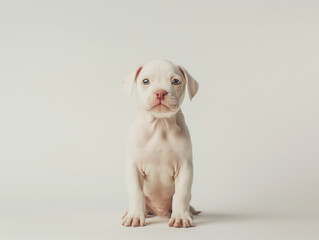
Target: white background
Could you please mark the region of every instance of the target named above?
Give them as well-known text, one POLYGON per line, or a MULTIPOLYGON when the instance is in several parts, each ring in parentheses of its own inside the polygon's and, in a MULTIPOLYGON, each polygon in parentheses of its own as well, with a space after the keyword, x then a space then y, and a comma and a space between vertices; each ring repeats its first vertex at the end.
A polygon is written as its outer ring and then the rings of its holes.
POLYGON ((1 208, 1 239, 131 239, 140 238, 193 239, 199 237, 224 239, 318 239, 319 207, 319 107, 319 1, 175 1, 171 0, 151 1, 43 1, 1 0, 1 208), (197 227, 190 229, 168 229, 167 219, 148 219, 149 225, 143 228, 127 228, 120 226, 121 216, 128 207, 124 178, 124 158, 123 145, 136 108, 135 98, 128 100, 121 88, 121 80, 138 65, 154 59, 168 59, 185 67, 199 83, 201 89, 192 102, 185 98, 183 109, 192 137, 194 153, 194 180, 192 194, 192 206, 204 212, 194 219, 197 227))

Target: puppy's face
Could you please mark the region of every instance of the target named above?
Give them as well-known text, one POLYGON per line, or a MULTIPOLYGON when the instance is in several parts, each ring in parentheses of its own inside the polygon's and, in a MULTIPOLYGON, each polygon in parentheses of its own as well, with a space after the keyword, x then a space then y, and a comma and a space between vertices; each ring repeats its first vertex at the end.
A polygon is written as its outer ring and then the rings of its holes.
POLYGON ((152 62, 143 66, 136 80, 136 84, 137 96, 140 104, 145 110, 150 112, 154 115, 159 117, 162 116, 164 117, 176 113, 179 109, 181 105, 184 98, 186 85, 185 82, 186 81, 180 69, 176 66, 168 62, 157 62, 152 62))
POLYGON ((135 81, 138 100, 142 108, 150 113, 154 116, 159 118, 164 117, 168 117, 174 114, 179 110, 184 98, 186 86, 188 86, 189 93, 191 98, 195 95, 198 89, 198 83, 181 67, 167 61, 159 60, 161 61, 154 61, 139 67, 128 79, 124 81, 124 90, 127 84, 131 84, 128 89, 130 93, 135 81))

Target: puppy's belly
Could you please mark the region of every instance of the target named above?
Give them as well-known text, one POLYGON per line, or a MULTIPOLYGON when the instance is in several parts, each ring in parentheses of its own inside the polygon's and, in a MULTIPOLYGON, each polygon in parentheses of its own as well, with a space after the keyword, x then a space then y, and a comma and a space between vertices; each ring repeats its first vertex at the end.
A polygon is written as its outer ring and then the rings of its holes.
POLYGON ((172 199, 175 189, 174 182, 174 178, 168 175, 165 176, 165 173, 158 171, 158 172, 148 176, 144 177, 144 181, 143 190, 146 200, 146 204, 149 209, 151 213, 160 216, 170 216, 172 208, 172 199))
POLYGON ((172 151, 163 154, 158 154, 157 157, 153 155, 147 154, 143 154, 143 158, 141 158, 140 165, 140 171, 145 176, 141 176, 143 179, 143 190, 145 197, 147 206, 153 214, 161 216, 170 216, 172 208, 172 198, 174 194, 175 190, 174 175, 176 171, 177 167, 178 158, 174 152, 172 151))

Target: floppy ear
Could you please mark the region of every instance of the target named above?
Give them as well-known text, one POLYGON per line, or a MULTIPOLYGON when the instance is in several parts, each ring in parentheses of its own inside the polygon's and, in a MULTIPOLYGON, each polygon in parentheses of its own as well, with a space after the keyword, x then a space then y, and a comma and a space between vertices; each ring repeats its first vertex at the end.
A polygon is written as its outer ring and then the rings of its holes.
POLYGON ((128 97, 130 97, 134 84, 139 74, 143 67, 144 66, 139 66, 139 67, 125 78, 122 82, 123 87, 125 92, 128 97))
POLYGON ((188 94, 191 101, 193 98, 196 94, 198 92, 199 86, 198 82, 182 67, 181 66, 179 67, 186 81, 187 88, 188 90, 188 94))

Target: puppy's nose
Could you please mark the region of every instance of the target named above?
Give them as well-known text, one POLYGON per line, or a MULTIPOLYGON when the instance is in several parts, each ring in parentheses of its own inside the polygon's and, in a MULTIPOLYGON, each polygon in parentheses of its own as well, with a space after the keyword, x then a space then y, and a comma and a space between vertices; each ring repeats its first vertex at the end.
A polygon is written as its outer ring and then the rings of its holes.
POLYGON ((163 90, 164 89, 160 89, 154 92, 155 96, 156 94, 157 99, 162 100, 164 100, 165 96, 168 94, 167 91, 163 90))

